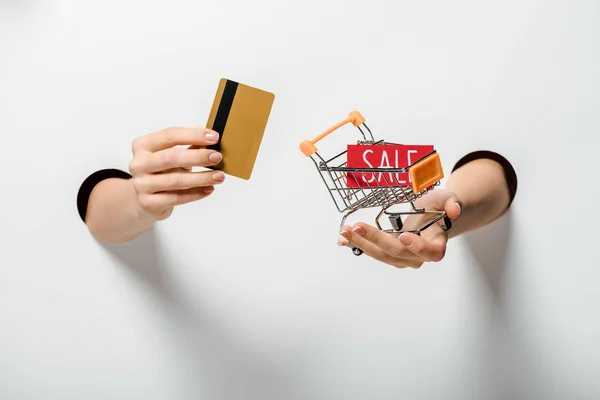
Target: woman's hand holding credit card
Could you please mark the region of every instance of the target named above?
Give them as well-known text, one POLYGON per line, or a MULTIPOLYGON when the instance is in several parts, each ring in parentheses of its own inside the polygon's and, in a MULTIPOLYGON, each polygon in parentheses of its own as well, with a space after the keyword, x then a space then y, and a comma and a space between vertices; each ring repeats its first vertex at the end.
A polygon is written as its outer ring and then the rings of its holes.
POLYGON ((162 130, 136 139, 132 144, 133 158, 129 165, 129 170, 132 176, 134 186, 142 212, 158 219, 165 219, 171 214, 175 206, 199 200, 208 196, 214 191, 214 186, 223 182, 225 178, 224 172, 209 170, 193 172, 192 167, 205 167, 209 168, 220 163, 222 159, 220 152, 205 147, 218 143, 219 134, 212 130, 204 128, 192 128, 176 127, 162 130))
POLYGON ((152 218, 164 219, 170 216, 175 206, 193 202, 204 198, 212 193, 217 185, 223 182, 226 174, 248 180, 251 175, 266 126, 274 99, 274 94, 226 79, 221 79, 208 120, 206 128, 192 128, 178 127, 165 129, 136 139, 132 144, 133 158, 129 166, 140 207, 140 212, 152 218), (204 171, 192 171, 193 167, 205 167, 204 171))

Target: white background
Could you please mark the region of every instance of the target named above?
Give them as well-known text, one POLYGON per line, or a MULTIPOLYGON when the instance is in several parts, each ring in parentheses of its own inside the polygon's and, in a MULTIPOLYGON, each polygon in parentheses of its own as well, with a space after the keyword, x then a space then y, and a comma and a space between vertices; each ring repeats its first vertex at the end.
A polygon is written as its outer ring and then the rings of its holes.
MULTIPOLYGON (((600 4, 596 1, 315 1, 116 1, 0 0, 0 234, 0 398, 7 400, 52 399, 312 399, 600 399, 600 263, 598 259, 598 137, 600 130, 600 4), (513 163, 519 175, 519 190, 510 213, 489 227, 450 242, 446 259, 418 270, 397 270, 336 246, 340 217, 313 165, 298 149, 299 142, 315 136, 356 109, 363 113, 376 136, 390 141, 436 145, 447 173, 460 156, 477 149, 497 150, 513 163), (276 100, 253 175, 249 182, 230 177, 208 200, 178 208, 172 217, 130 244, 107 247, 92 239, 76 212, 76 193, 82 181, 98 168, 127 168, 133 138, 167 127, 204 125, 219 81, 223 76, 276 93, 276 100)), ((350 126, 319 147, 330 155, 358 137, 350 126)))

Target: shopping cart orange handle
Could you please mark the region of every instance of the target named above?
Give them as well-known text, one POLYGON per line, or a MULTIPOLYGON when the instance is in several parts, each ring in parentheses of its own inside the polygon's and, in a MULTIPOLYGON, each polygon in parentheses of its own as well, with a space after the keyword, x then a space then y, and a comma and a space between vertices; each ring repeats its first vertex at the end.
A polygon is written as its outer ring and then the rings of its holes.
POLYGON ((306 140, 300 143, 300 149, 307 157, 317 152, 317 148, 315 145, 316 143, 331 133, 345 125, 351 123, 356 127, 361 124, 365 122, 365 118, 357 111, 352 111, 346 119, 338 123, 319 135, 315 139, 311 140, 306 140))

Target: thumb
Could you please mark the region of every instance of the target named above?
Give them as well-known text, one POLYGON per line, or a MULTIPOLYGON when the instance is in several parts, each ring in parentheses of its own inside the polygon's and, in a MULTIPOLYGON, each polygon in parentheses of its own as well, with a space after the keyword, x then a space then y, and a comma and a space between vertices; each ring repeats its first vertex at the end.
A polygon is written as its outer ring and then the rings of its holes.
POLYGON ((455 196, 451 196, 445 201, 444 206, 444 210, 449 218, 453 219, 457 218, 460 214, 462 209, 462 204, 460 200, 456 197, 455 196))

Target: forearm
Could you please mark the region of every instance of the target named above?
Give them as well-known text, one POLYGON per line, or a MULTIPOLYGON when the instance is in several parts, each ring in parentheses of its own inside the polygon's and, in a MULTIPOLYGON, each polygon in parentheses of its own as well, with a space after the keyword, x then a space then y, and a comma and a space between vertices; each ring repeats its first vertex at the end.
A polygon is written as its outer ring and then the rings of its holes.
POLYGON ((101 241, 110 242, 125 242, 137 236, 151 226, 156 220, 142 211, 139 205, 134 187, 131 179, 110 178, 99 182, 92 191, 89 198, 85 222, 92 235, 101 241))
POLYGON ((462 205, 460 214, 452 223, 452 229, 448 232, 451 238, 479 228, 492 222, 502 216, 509 206, 512 199, 504 170, 498 162, 485 158, 470 161, 454 171, 450 176, 446 185, 447 189, 455 193, 461 201, 462 205))

